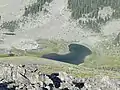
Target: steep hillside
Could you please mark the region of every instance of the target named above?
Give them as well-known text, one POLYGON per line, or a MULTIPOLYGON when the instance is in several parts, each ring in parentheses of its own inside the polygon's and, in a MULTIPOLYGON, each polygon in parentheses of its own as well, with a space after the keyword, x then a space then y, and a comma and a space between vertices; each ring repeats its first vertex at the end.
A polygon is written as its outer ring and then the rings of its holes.
MULTIPOLYGON (((77 25, 76 21, 72 20, 71 17, 71 13, 69 9, 67 8, 68 4, 68 1, 64 0, 58 1, 59 0, 54 0, 49 4, 47 6, 47 3, 42 7, 49 12, 45 13, 44 9, 42 10, 44 11, 40 11, 33 14, 29 12, 28 16, 23 17, 26 11, 24 10, 25 6, 29 8, 30 11, 32 7, 33 9, 33 11, 37 9, 34 9, 35 6, 34 6, 37 1, 35 2, 33 2, 30 0, 30 3, 26 2, 20 1, 21 3, 25 3, 18 6, 21 7, 17 10, 15 11, 19 12, 23 12, 17 19, 15 16, 16 12, 14 12, 14 15, 12 15, 9 13, 1 16, 2 17, 1 22, 3 22, 1 25, 1 34, 1 38, 4 39, 4 44, 1 46, 5 46, 7 47, 9 43, 9 46, 16 42, 17 41, 22 38, 22 39, 26 38, 25 39, 29 38, 30 39, 34 39, 34 40, 38 38, 55 39, 63 39, 69 41, 76 41, 81 43, 85 43, 91 46, 92 44, 93 46, 95 42, 101 39, 100 35, 90 30, 85 29, 78 26, 77 25), (7 22, 8 18, 6 21, 5 16, 6 15, 11 15, 10 17, 10 20, 12 16, 14 16, 14 20, 13 21, 9 20, 9 22, 7 22), (16 35, 6 35, 2 34, 4 32, 8 32, 6 31, 15 32, 16 35), (28 4, 26 6, 25 2, 26 3, 28 4), (53 32, 55 33, 50 33, 53 32)), ((2 7, 4 8, 4 9, 8 7, 6 6, 2 7)), ((7 13, 10 10, 6 10, 7 13)), ((11 8, 15 8, 13 7, 10 5, 11 8)))
MULTIPOLYGON (((91 50, 93 51, 93 53, 90 57, 86 59, 86 62, 82 65, 89 68, 94 68, 100 69, 105 67, 105 70, 109 68, 111 71, 111 66, 115 66, 115 70, 119 70, 119 49, 119 34, 118 34, 120 30, 119 11, 119 4, 120 4, 119 0, 114 0, 116 1, 110 0, 97 0, 84 0, 14 0, 8 1, 10 0, 3 0, 5 1, 0 1, 0 17, 1 15, 0 22, 0 45, 1 53, 8 53, 8 50, 12 48, 13 52, 17 53, 17 55, 37 56, 37 57, 42 55, 46 53, 56 52, 59 53, 64 53, 68 52, 68 48, 67 46, 72 43, 82 44, 83 45, 87 47, 91 50), (34 52, 41 44, 42 50, 44 47, 44 50, 39 52, 34 52), (30 53, 29 50, 31 51, 32 48, 34 50, 30 53), (28 51, 26 51, 27 48, 28 51), (107 68, 106 67, 107 64, 107 68)), ((38 51, 41 50, 40 46, 38 51)), ((5 55, 0 55, 3 56, 5 55)))

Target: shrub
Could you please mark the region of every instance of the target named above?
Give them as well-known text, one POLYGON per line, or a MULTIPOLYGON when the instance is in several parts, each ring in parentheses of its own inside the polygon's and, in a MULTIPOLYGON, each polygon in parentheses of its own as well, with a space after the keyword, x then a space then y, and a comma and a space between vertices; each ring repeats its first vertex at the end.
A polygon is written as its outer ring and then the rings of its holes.
POLYGON ((18 26, 19 28, 18 23, 17 21, 10 21, 6 22, 3 22, 1 26, 1 28, 3 28, 7 29, 11 32, 14 32, 16 28, 17 30, 18 26))

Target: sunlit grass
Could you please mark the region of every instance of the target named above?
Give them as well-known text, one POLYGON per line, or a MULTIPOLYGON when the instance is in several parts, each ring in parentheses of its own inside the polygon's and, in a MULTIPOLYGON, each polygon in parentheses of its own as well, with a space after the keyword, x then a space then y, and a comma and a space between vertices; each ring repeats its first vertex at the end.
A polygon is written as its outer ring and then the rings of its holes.
POLYGON ((35 50, 30 50, 26 51, 18 49, 14 47, 12 47, 12 51, 15 55, 20 56, 31 56, 40 57, 45 54, 53 53, 57 53, 61 50, 64 50, 68 48, 67 44, 69 43, 62 40, 50 40, 44 39, 40 39, 38 40, 37 41, 37 42, 40 46, 42 49, 37 51, 38 50, 34 51, 35 50))
MULTIPOLYGON (((0 61, 9 61, 10 63, 14 63, 18 64, 23 63, 23 64, 30 63, 35 62, 33 63, 40 64, 40 70, 43 74, 44 73, 60 72, 61 71, 66 72, 71 75, 77 77, 83 78, 87 78, 101 76, 109 76, 111 78, 120 78, 120 76, 119 72, 112 70, 114 71, 107 69, 104 70, 103 68, 99 69, 101 68, 95 68, 98 67, 103 67, 105 65, 97 64, 100 66, 96 66, 95 64, 87 65, 87 63, 79 65, 75 65, 66 63, 62 63, 52 60, 40 58, 32 56, 15 56, 13 57, 6 57, 0 58, 0 61), (45 64, 42 64, 43 63, 45 64)), ((108 68, 114 67, 114 66, 109 66, 109 65, 109 63, 105 64, 106 65, 108 65, 109 67, 108 68)))
POLYGON ((86 61, 85 59, 85 64, 83 65, 91 65, 92 67, 101 66, 109 66, 113 67, 116 66, 120 66, 120 57, 117 57, 113 56, 115 57, 111 56, 99 56, 91 55, 86 61))
POLYGON ((7 61, 19 63, 24 62, 22 63, 32 62, 36 62, 38 64, 39 62, 39 64, 44 62, 45 63, 44 65, 40 65, 40 68, 41 72, 45 73, 47 72, 49 73, 62 71, 67 72, 67 73, 76 77, 88 78, 89 77, 104 76, 106 75, 112 78, 120 78, 119 70, 120 68, 120 57, 118 56, 111 56, 103 55, 99 55, 95 52, 94 52, 89 56, 85 59, 85 62, 79 65, 76 65, 65 63, 62 62, 62 63, 52 60, 40 58, 42 55, 47 54, 52 52, 56 52, 56 53, 61 49, 65 49, 67 45, 62 45, 63 41, 60 45, 60 42, 59 44, 55 42, 45 41, 47 42, 42 43, 43 47, 45 46, 45 47, 42 51, 36 52, 26 52, 22 50, 19 50, 15 48, 13 48, 13 52, 19 56, 17 56, 9 57, 8 54, 1 54, 0 57, 0 61, 7 61))
POLYGON ((9 56, 8 54, 0 54, 0 58, 6 57, 10 57, 9 56))

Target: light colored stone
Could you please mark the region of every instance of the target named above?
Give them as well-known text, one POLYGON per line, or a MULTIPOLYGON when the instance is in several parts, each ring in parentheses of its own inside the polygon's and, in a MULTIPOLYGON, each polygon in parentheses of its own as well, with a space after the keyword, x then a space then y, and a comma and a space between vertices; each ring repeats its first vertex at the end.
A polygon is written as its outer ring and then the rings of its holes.
POLYGON ((13 47, 15 47, 17 49, 26 50, 37 49, 38 47, 39 46, 37 42, 31 39, 19 39, 19 40, 13 43, 13 47))

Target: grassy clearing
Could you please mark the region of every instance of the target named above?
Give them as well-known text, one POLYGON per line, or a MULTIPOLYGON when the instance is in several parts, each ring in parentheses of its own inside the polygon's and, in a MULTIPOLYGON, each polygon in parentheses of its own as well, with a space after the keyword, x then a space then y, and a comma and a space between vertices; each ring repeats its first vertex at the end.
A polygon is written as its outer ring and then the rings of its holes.
POLYGON ((120 73, 117 71, 107 70, 107 69, 105 70, 97 68, 96 67, 96 66, 92 64, 91 66, 93 65, 95 67, 91 67, 90 68, 90 63, 89 66, 84 66, 86 65, 85 64, 87 65, 87 63, 82 64, 80 65, 74 65, 66 63, 59 62, 47 59, 40 58, 31 56, 17 56, 13 57, 10 57, 0 58, 0 61, 9 61, 11 63, 18 64, 23 63, 21 64, 33 63, 40 64, 39 66, 41 73, 49 73, 47 74, 55 72, 62 72, 60 71, 66 72, 71 75, 77 77, 87 78, 92 77, 97 77, 97 76, 99 77, 106 76, 106 75, 112 78, 120 78, 120 73))
POLYGON ((6 57, 10 57, 9 56, 8 54, 0 54, 0 58, 6 57))
POLYGON ((16 54, 14 55, 21 56, 34 56, 39 57, 45 54, 52 53, 57 53, 61 51, 63 51, 67 49, 68 49, 68 42, 66 42, 63 40, 64 41, 60 40, 51 40, 43 39, 40 39, 36 40, 39 45, 41 49, 42 50, 30 50, 26 51, 18 49, 14 47, 12 47, 12 52, 16 54))
POLYGON ((89 67, 95 68, 104 67, 115 67, 113 68, 119 67, 120 69, 120 57, 116 56, 118 57, 112 56, 99 56, 94 54, 92 55, 87 59, 85 61, 84 66, 89 67))
POLYGON ((117 57, 113 56, 101 55, 103 56, 98 55, 94 52, 87 58, 86 59, 84 63, 79 65, 75 65, 64 63, 62 63, 55 61, 47 59, 39 58, 44 54, 50 53, 52 52, 56 52, 56 53, 67 48, 68 43, 64 44, 63 43, 61 40, 60 42, 54 41, 41 40, 39 41, 38 39, 38 43, 43 47, 42 51, 35 52, 31 51, 29 52, 25 52, 21 50, 19 50, 15 48, 13 48, 13 52, 19 56, 10 57, 6 54, 0 55, 0 61, 9 61, 15 63, 13 62, 20 63, 25 63, 29 62, 30 63, 34 62, 41 64, 40 66, 40 71, 43 73, 49 73, 62 71, 67 72, 67 73, 76 77, 86 77, 84 78, 100 76, 106 76, 106 75, 112 78, 120 78, 119 69, 120 71, 120 58, 118 55, 117 57), (40 63, 44 63, 44 65, 43 65, 40 63))

